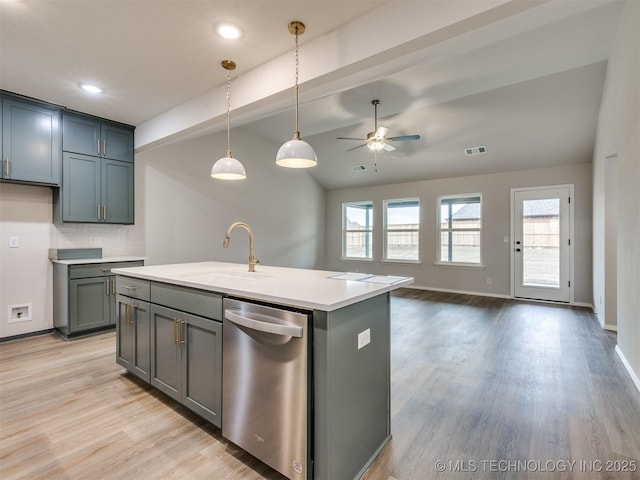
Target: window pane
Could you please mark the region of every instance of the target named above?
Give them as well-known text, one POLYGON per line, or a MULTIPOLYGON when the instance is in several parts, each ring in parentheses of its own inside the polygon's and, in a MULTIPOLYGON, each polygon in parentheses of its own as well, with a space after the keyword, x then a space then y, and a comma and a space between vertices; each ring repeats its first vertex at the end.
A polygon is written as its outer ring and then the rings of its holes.
POLYGON ((523 285, 538 286, 560 287, 560 203, 559 198, 553 199, 527 200, 523 202, 523 285))
POLYGON ((419 207, 416 202, 411 205, 401 204, 403 205, 395 205, 390 202, 387 206, 387 227, 407 229, 408 228, 416 229, 419 228, 419 207))
POLYGON ((372 236, 370 232, 346 232, 344 257, 357 258, 371 258, 372 246, 372 236))
POLYGON ((386 244, 387 248, 387 254, 385 258, 395 260, 405 260, 418 261, 419 259, 418 251, 419 241, 419 232, 415 231, 413 232, 388 232, 386 244))
POLYGON ((371 204, 364 204, 360 205, 347 205, 345 208, 345 220, 347 229, 358 229, 371 228, 373 224, 373 209, 371 204))
POLYGON ((472 196, 446 197, 440 197, 440 225, 440 250, 439 261, 444 262, 469 263, 481 263, 481 197, 477 195, 472 196))

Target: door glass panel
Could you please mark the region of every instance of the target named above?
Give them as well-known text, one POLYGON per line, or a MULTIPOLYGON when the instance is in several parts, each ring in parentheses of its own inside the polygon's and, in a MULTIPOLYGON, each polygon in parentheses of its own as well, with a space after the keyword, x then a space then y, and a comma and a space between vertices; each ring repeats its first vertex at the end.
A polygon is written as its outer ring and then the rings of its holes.
POLYGON ((523 244, 522 248, 523 262, 523 284, 529 286, 560 287, 560 199, 556 198, 549 199, 523 200, 523 244))

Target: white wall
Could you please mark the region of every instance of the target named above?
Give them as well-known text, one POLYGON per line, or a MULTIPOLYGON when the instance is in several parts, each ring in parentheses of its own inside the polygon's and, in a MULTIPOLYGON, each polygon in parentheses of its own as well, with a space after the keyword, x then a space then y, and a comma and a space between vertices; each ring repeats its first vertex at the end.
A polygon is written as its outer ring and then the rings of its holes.
POLYGON ((626 1, 618 31, 608 66, 598 124, 593 164, 594 200, 594 300, 604 296, 605 303, 615 302, 616 309, 605 308, 598 304, 598 316, 606 315, 601 323, 618 326, 618 350, 640 390, 640 296, 640 204, 640 87, 640 2, 626 1), (607 177, 608 163, 612 158, 616 159, 617 177, 614 183, 617 193, 615 211, 606 208, 607 186, 612 184, 607 177), (615 251, 609 249, 607 243, 609 235, 606 227, 612 223, 617 226, 615 251), (611 291, 606 282, 606 273, 613 269, 616 276, 617 291, 611 291))
POLYGON ((144 205, 144 215, 137 219, 136 229, 143 229, 148 260, 146 265, 200 261, 225 261, 246 263, 248 258, 248 236, 244 230, 234 230, 228 250, 221 247, 227 229, 234 221, 244 221, 252 227, 255 239, 255 255, 263 264, 304 268, 317 268, 323 266, 324 213, 325 191, 305 170, 286 169, 275 165, 275 154, 279 146, 236 128, 231 135, 233 156, 243 162, 248 178, 241 181, 226 181, 211 179, 210 172, 213 162, 226 154, 226 132, 207 136, 139 153, 136 157, 137 180, 136 186, 142 197, 139 201, 144 205))
POLYGON ((510 189, 520 187, 575 184, 574 212, 575 302, 590 305, 592 301, 591 259, 592 251, 591 232, 592 192, 591 163, 570 166, 486 175, 430 180, 408 183, 332 191, 327 193, 327 234, 326 267, 332 270, 345 271, 359 271, 393 275, 406 275, 415 277, 415 286, 492 295, 510 295, 510 243, 504 243, 504 237, 510 236, 510 189), (374 224, 382 225, 382 203, 384 199, 419 197, 421 204, 421 226, 420 265, 381 263, 382 232, 379 227, 373 236, 374 262, 341 261, 341 207, 343 202, 374 200, 374 224), (482 254, 484 269, 461 268, 435 265, 436 253, 437 197, 443 194, 481 193, 483 204, 482 254), (487 277, 491 277, 492 284, 487 284, 487 277))

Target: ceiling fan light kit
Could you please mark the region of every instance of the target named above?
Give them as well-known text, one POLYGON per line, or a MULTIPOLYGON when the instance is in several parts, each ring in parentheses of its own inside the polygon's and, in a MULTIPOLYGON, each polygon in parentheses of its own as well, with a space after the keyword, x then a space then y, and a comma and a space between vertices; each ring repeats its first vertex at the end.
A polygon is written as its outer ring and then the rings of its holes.
POLYGON ((230 95, 231 79, 230 74, 236 67, 235 62, 228 60, 224 60, 220 63, 227 72, 227 149, 226 156, 221 158, 215 162, 211 170, 211 177, 223 180, 241 180, 246 178, 246 172, 244 167, 239 160, 233 158, 230 145, 230 95))
POLYGON ((315 152, 309 144, 301 139, 298 124, 298 110, 299 102, 298 98, 299 88, 298 84, 299 68, 299 59, 298 38, 305 30, 305 25, 299 21, 293 21, 288 24, 288 29, 291 34, 295 35, 295 56, 296 60, 295 81, 295 129, 293 139, 282 145, 278 151, 276 157, 276 164, 283 167, 292 168, 308 168, 317 165, 317 157, 315 152))
POLYGON ((400 141, 419 140, 421 135, 407 135, 391 137, 387 137, 389 130, 388 128, 382 126, 378 127, 378 119, 377 110, 380 100, 375 99, 370 102, 374 107, 374 131, 367 134, 366 138, 338 137, 336 138, 340 140, 352 140, 363 141, 364 143, 351 148, 346 151, 350 151, 366 147, 370 150, 376 153, 382 150, 389 151, 393 151, 397 149, 388 142, 400 141))

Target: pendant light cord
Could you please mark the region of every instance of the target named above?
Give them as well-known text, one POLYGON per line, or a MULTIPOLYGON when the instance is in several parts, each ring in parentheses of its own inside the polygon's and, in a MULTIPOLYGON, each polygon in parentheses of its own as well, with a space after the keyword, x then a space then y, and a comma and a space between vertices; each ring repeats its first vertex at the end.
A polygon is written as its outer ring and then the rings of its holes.
POLYGON ((227 157, 232 159, 232 154, 230 146, 230 122, 231 100, 231 74, 230 70, 227 70, 227 157))
POLYGON ((298 117, 299 89, 298 85, 299 69, 299 58, 298 39, 299 35, 298 32, 298 28, 296 25, 295 34, 295 126, 294 139, 300 140, 300 134, 298 124, 298 117))

